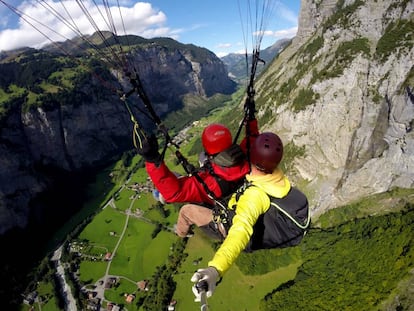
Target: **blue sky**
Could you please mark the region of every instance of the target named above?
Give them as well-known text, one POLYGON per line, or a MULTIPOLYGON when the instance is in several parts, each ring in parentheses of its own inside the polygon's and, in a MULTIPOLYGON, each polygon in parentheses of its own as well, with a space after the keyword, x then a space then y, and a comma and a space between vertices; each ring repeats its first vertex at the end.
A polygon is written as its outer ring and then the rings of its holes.
MULTIPOLYGON (((263 35, 260 47, 265 48, 282 38, 292 38, 296 33, 301 0, 262 1, 244 0, 160 0, 143 2, 124 0, 109 0, 108 2, 114 5, 111 12, 118 35, 125 34, 122 23, 125 27, 126 33, 138 35, 146 38, 157 37, 171 37, 182 43, 191 43, 208 49, 220 56, 233 52, 252 52, 252 45, 258 43, 252 33, 257 30, 263 30, 263 35), (264 15, 261 9, 264 4, 268 10, 264 15), (260 24, 262 17, 265 23, 263 27, 255 26, 260 24), (250 3, 250 19, 247 8, 250 3), (117 7, 118 2, 121 8, 117 7)), ((62 41, 74 37, 77 32, 83 34, 90 34, 95 31, 75 0, 0 0, 0 51, 13 49, 25 46, 29 46, 38 48, 53 41, 62 41), (22 12, 26 21, 14 13, 8 6, 12 6, 22 12), (68 23, 76 26, 79 30, 74 30, 73 26, 67 27, 68 23), (64 17, 65 23, 57 15, 64 17), (53 15, 52 11, 59 12, 53 15)), ((103 0, 77 0, 86 6, 92 17, 97 23, 100 30, 109 29, 101 15, 107 16, 103 7, 99 12, 94 3, 101 4, 103 0)))

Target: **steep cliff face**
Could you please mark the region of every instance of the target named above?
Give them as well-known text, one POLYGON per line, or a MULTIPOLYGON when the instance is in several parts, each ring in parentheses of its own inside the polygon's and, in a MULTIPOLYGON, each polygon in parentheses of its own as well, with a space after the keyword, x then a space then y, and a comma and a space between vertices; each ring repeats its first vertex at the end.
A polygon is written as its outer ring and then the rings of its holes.
MULTIPOLYGON (((31 212, 30 205, 35 197, 45 191, 53 184, 55 174, 72 172, 77 173, 109 162, 113 156, 132 147, 132 125, 129 112, 117 93, 113 92, 92 73, 78 81, 73 90, 63 89, 44 98, 40 103, 28 106, 29 94, 13 101, 12 106, 2 118, 0 132, 0 151, 2 155, 0 161, 0 235, 15 227, 25 228, 31 212)), ((138 71, 146 92, 158 114, 162 115, 180 108, 182 104, 181 99, 185 94, 194 94, 202 96, 209 96, 216 93, 230 94, 234 91, 235 83, 229 79, 223 63, 211 52, 193 46, 189 47, 176 43, 173 47, 151 42, 131 52, 131 59, 138 71)), ((143 108, 142 103, 134 95, 129 100, 131 109, 144 126, 155 126, 146 118, 136 108, 143 108)), ((18 76, 25 70, 21 67, 30 68, 30 60, 24 64, 8 59, 5 67, 12 76, 18 76)), ((49 77, 54 73, 45 72, 30 86, 30 90, 38 90, 41 83, 45 82, 53 86, 54 80, 49 77)), ((115 78, 119 76, 121 68, 108 68, 114 75, 106 83, 118 86, 123 83, 125 91, 133 88, 124 80, 118 83, 115 78)), ((25 84, 8 79, 0 80, 3 90, 9 90, 12 83, 25 84)), ((66 69, 57 67, 57 71, 62 72, 66 69)), ((39 61, 32 54, 33 61, 39 61)), ((57 62, 49 62, 57 66, 57 62)), ((42 55, 42 61, 47 56, 42 55)))
POLYGON ((161 114, 177 110, 182 104, 181 99, 186 94, 192 94, 205 97, 209 97, 217 93, 230 94, 234 91, 236 86, 235 82, 228 78, 226 69, 221 60, 213 53, 203 48, 197 48, 194 46, 190 45, 191 49, 173 49, 157 44, 152 44, 142 49, 137 49, 132 54, 133 63, 142 78, 146 91, 154 102, 156 107, 161 114))
POLYGON ((294 161, 298 179, 307 181, 306 189, 313 203, 313 213, 316 214, 371 194, 383 192, 394 187, 412 188, 414 184, 414 102, 412 93, 414 85, 414 1, 344 1, 340 2, 330 1, 302 0, 298 35, 293 42, 279 57, 258 83, 260 108, 259 116, 273 117, 264 127, 279 133, 286 144, 290 143, 305 150, 303 156, 299 154, 294 161))
POLYGON ((1 154, 0 161, 0 230, 2 233, 11 228, 16 227, 24 227, 27 223, 27 216, 29 213, 29 203, 32 197, 43 190, 46 185, 45 181, 38 177, 33 166, 33 162, 24 132, 20 114, 17 112, 11 114, 0 131, 0 150, 1 154))
POLYGON ((340 1, 334 0, 316 0, 312 1, 302 0, 301 5, 300 14, 298 22, 298 30, 294 40, 295 43, 300 45, 315 33, 322 24, 328 18, 334 13, 340 1))

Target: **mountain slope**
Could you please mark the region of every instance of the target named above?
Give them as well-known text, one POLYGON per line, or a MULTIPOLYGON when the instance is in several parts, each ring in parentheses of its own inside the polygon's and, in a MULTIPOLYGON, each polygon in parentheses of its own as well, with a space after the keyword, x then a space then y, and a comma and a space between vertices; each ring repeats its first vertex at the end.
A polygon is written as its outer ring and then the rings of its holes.
POLYGON ((303 0, 302 4, 298 35, 293 41, 266 70, 256 83, 258 117, 263 130, 276 131, 290 149, 302 151, 292 157, 294 169, 287 172, 308 194, 312 202, 314 215, 371 194, 380 193, 395 187, 412 188, 414 184, 414 104, 412 92, 414 85, 414 1, 358 1, 344 2, 303 0))
MULTIPOLYGON (((250 69, 246 67, 246 54, 241 54, 231 53, 221 58, 227 68, 230 77, 241 84, 250 78, 250 69)), ((267 48, 260 51, 260 59, 264 61, 259 63, 257 69, 257 77, 271 62, 291 41, 290 39, 280 39, 271 46, 267 48)), ((247 54, 248 63, 251 59, 251 54, 247 54)))
MULTIPOLYGON (((44 50, 28 49, 4 53, 0 57, 0 115, 0 151, 2 155, 0 162, 0 235, 13 228, 25 228, 34 209, 41 213, 43 203, 35 200, 42 193, 57 184, 56 180, 68 178, 68 174, 82 174, 113 161, 113 157, 133 147, 131 139, 132 127, 130 110, 141 126, 152 131, 156 126, 141 101, 134 92, 124 101, 119 98, 134 88, 120 66, 101 61, 106 57, 114 58, 107 46, 117 42, 128 41, 128 61, 138 73, 146 94, 158 115, 162 118, 185 107, 184 97, 189 95, 201 97, 206 106, 208 98, 218 93, 229 95, 235 91, 236 83, 228 77, 224 64, 214 53, 190 44, 186 45, 168 38, 157 38, 149 40, 134 36, 120 37, 115 40, 106 32, 106 45, 93 36, 89 39, 96 45, 106 47, 98 49, 86 57, 80 43, 68 41, 48 47, 44 50), (62 54, 62 50, 67 51, 71 46, 76 56, 62 54)), ((187 116, 181 120, 181 125, 194 120, 187 116)), ((58 209, 52 209, 48 212, 62 214, 58 209)), ((42 216, 35 220, 42 222, 42 216)), ((61 206, 62 211, 69 208, 61 206)), ((204 107, 203 111, 208 111, 208 107, 204 107)))

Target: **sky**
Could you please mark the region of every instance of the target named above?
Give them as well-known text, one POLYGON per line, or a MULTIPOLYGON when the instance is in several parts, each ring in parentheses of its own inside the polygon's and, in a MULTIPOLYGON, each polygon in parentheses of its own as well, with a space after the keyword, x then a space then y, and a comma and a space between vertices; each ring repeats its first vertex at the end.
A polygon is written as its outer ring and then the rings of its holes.
POLYGON ((134 34, 145 38, 162 37, 170 37, 184 44, 192 44, 209 49, 220 57, 230 53, 242 53, 249 52, 260 43, 259 48, 263 49, 283 38, 292 38, 296 35, 300 5, 300 0, 283 0, 277 1, 265 0, 159 0, 143 2, 130 0, 4 0, 0 0, 0 51, 9 50, 27 46, 37 48, 55 41, 64 41, 78 35, 91 34, 96 31, 89 20, 93 20, 99 30, 109 30, 112 19, 117 35, 134 34), (108 3, 111 7, 110 13, 103 7, 102 3, 108 3), (89 18, 81 8, 79 4, 83 4, 89 14, 89 18), (262 37, 255 36, 261 30, 262 37))

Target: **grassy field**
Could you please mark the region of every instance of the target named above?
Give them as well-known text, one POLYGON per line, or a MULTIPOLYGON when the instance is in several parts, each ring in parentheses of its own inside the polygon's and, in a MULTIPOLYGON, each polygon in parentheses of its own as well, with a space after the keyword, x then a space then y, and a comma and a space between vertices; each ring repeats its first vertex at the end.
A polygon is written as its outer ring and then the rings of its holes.
MULTIPOLYGON (((253 311, 258 310, 260 300, 274 289, 289 280, 293 279, 300 264, 299 261, 286 266, 264 274, 258 275, 246 275, 241 272, 237 264, 233 265, 227 272, 218 286, 213 296, 207 301, 212 310, 229 311, 253 311)), ((186 251, 189 255, 180 268, 178 274, 173 277, 177 284, 177 288, 173 298, 177 301, 177 310, 195 310, 200 307, 200 302, 194 302, 194 296, 191 290, 192 283, 190 280, 192 275, 197 269, 206 267, 208 261, 212 258, 214 251, 211 241, 198 230, 195 229, 196 235, 188 240, 186 251)))

